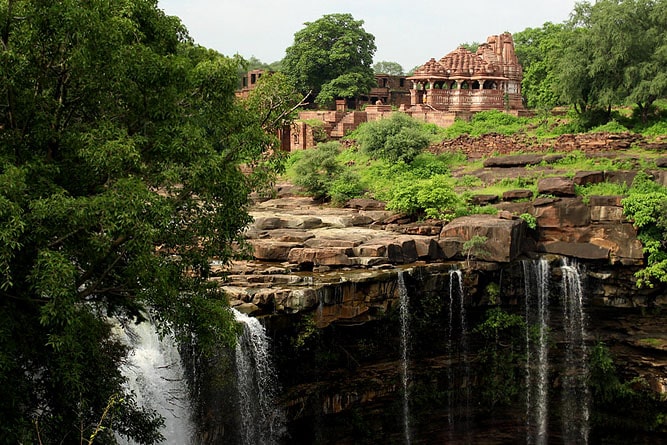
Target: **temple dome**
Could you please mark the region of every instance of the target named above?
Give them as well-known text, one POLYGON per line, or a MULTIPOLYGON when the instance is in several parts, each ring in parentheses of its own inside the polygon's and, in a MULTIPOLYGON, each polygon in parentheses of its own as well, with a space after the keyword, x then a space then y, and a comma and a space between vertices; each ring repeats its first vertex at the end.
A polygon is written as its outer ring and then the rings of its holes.
POLYGON ((464 47, 460 47, 446 55, 440 59, 439 63, 446 71, 450 76, 457 75, 469 76, 473 73, 483 73, 487 74, 493 71, 493 67, 478 54, 474 54, 465 48, 464 47))

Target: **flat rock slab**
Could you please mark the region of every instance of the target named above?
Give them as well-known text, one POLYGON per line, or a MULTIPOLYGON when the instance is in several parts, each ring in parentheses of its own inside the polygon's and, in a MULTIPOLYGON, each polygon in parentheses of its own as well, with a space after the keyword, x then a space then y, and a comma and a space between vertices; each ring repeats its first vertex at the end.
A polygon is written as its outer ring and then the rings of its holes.
POLYGON ((537 247, 546 253, 570 256, 576 258, 594 260, 605 260, 609 258, 610 249, 588 243, 574 243, 559 241, 554 241, 556 242, 544 243, 537 247))
POLYGON ((576 195, 574 183, 573 181, 565 178, 553 177, 549 178, 545 178, 538 181, 538 193, 541 194, 552 195, 557 196, 572 197, 576 195))

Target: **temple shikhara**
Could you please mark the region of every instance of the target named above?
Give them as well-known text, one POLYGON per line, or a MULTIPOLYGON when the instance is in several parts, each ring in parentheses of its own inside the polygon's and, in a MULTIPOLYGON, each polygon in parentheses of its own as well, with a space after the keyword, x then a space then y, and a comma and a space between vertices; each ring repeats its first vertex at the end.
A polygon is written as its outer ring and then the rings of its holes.
MULTIPOLYGON (((408 76, 398 76, 376 73, 376 86, 370 90, 367 96, 337 100, 335 110, 306 110, 299 113, 299 119, 290 126, 283 129, 279 134, 284 151, 292 151, 314 147, 318 142, 312 127, 312 120, 323 122, 317 134, 324 130, 327 139, 339 139, 362 123, 383 118, 395 112, 403 112, 415 118, 444 127, 452 125, 456 119, 468 120, 476 112, 495 109, 516 115, 525 113, 521 94, 522 68, 515 53, 513 38, 510 33, 489 36, 485 43, 480 44, 474 53, 462 46, 438 59, 432 58, 408 76)), ((256 85, 263 70, 249 71, 242 81, 242 89, 237 92, 238 97, 245 97, 256 85)))
POLYGON ((426 111, 430 110, 447 111, 479 111, 495 109, 504 110, 517 110, 523 108, 521 93, 522 68, 517 59, 511 34, 505 33, 488 37, 486 43, 481 43, 475 54, 463 47, 459 47, 437 61, 433 58, 415 70, 413 75, 406 79, 413 84, 410 90, 410 107, 407 111, 426 111))

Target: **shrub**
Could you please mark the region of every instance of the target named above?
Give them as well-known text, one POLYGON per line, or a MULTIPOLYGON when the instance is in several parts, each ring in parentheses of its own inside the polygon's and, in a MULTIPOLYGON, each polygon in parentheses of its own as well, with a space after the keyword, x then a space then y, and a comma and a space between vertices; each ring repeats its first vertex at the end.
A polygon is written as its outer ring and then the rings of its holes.
POLYGON ((373 158, 386 160, 392 162, 402 161, 409 163, 424 149, 429 146, 432 136, 431 130, 422 123, 403 113, 394 113, 388 118, 362 124, 351 136, 359 143, 362 150, 373 158))
POLYGON ((598 126, 591 129, 588 133, 624 133, 630 131, 625 126, 614 120, 612 120, 603 125, 598 126))
POLYGON ((328 193, 334 205, 342 205, 350 199, 361 196, 364 192, 364 188, 361 183, 359 175, 349 170, 345 170, 338 178, 331 182, 328 193))
POLYGON ((518 216, 524 220, 529 228, 533 230, 537 229, 537 220, 535 216, 531 214, 527 213, 524 213, 518 216))
POLYGON ((339 152, 340 146, 337 142, 320 143, 316 148, 303 151, 302 153, 293 164, 293 180, 295 184, 301 186, 316 199, 321 199, 329 196, 328 192, 332 182, 343 172, 343 166, 335 159, 339 152))
POLYGON ((410 175, 405 175, 396 181, 390 193, 390 198, 387 203, 387 208, 405 213, 409 215, 423 215, 429 218, 448 220, 454 216, 455 210, 463 204, 462 200, 453 190, 449 182, 449 178, 443 175, 437 175, 429 179, 416 179, 410 175))
POLYGON ((638 237, 642 243, 647 262, 647 266, 635 274, 638 287, 654 287, 655 283, 667 283, 667 249, 665 245, 667 238, 667 189, 653 181, 646 173, 640 172, 636 176, 628 195, 622 202, 624 212, 639 230, 638 237))

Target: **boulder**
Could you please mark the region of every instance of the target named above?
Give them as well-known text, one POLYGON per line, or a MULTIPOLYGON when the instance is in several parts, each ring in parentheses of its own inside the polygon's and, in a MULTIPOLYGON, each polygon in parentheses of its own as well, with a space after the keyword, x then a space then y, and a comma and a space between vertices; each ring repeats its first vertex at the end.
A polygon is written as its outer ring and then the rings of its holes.
POLYGON ((558 196, 569 197, 576 195, 574 184, 571 180, 565 178, 553 177, 541 179, 538 183, 538 193, 542 194, 558 196))
POLYGON ((563 198, 546 205, 536 206, 534 215, 537 219, 538 226, 542 228, 549 228, 576 227, 587 226, 590 222, 590 209, 578 198, 563 198))
POLYGON ((667 157, 661 157, 656 159, 656 166, 659 168, 667 168, 667 157))
POLYGON ((514 190, 510 190, 503 193, 502 198, 503 201, 511 201, 527 199, 531 199, 533 196, 533 191, 526 189, 516 189, 514 190))
POLYGON ((416 261, 418 257, 415 240, 411 237, 407 236, 400 236, 391 240, 387 245, 387 257, 390 262, 396 264, 407 264, 416 261))
POLYGON ((445 259, 451 259, 461 252, 464 241, 462 239, 455 237, 448 237, 442 238, 442 237, 437 241, 440 248, 445 259))
POLYGON ((507 262, 511 261, 520 255, 526 228, 525 222, 521 219, 512 220, 500 219, 493 215, 473 215, 455 219, 442 228, 441 235, 441 240, 445 239, 458 238, 463 243, 475 236, 483 236, 487 238, 484 248, 487 252, 481 259, 488 261, 507 262))
POLYGON ((277 217, 259 217, 261 218, 256 218, 253 224, 253 227, 258 230, 271 230, 278 229, 284 227, 285 221, 277 217))
POLYGON ((292 229, 310 229, 322 227, 323 223, 321 219, 316 217, 303 217, 301 218, 297 218, 291 219, 286 221, 285 227, 292 229))
POLYGON ((302 247, 302 244, 293 242, 280 242, 267 239, 260 240, 249 240, 253 248, 253 255, 255 259, 263 261, 287 261, 290 251, 295 248, 302 247))
POLYGON ((346 248, 341 248, 332 247, 319 249, 309 248, 295 248, 290 251, 287 260, 291 263, 295 263, 300 265, 305 264, 310 264, 316 266, 329 266, 342 267, 351 265, 353 263, 348 256, 353 254, 352 249, 346 248))
POLYGON ((618 184, 626 184, 627 186, 631 186, 634 179, 637 173, 636 171, 609 171, 605 173, 607 182, 618 184))
POLYGON ((497 203, 499 200, 498 196, 493 194, 479 194, 477 195, 473 195, 471 200, 473 204, 478 205, 485 205, 490 204, 497 203))
POLYGON ((605 175, 603 171, 580 171, 575 174, 573 180, 574 184, 579 185, 595 184, 604 182, 605 178, 605 175))

